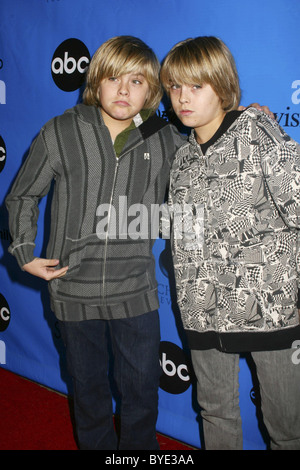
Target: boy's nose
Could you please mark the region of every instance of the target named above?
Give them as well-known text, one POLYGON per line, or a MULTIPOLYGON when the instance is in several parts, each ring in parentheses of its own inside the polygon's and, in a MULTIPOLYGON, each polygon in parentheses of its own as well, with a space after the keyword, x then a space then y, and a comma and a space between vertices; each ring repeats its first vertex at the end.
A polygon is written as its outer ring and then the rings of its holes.
POLYGON ((127 89, 123 88, 122 87, 119 91, 120 94, 123 95, 128 95, 128 93, 129 93, 127 89))
POLYGON ((189 98, 188 100, 188 95, 187 90, 182 87, 180 92, 179 101, 180 103, 184 103, 188 102, 189 98))
POLYGON ((118 90, 121 95, 128 95, 129 91, 128 86, 128 84, 124 82, 121 82, 120 85, 119 90, 118 90))

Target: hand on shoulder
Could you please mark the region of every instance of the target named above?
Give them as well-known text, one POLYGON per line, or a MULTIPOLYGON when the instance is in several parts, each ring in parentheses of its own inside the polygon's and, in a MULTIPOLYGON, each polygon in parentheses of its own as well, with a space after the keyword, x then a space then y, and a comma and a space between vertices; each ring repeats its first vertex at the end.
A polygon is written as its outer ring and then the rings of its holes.
POLYGON ((244 106, 239 106, 238 110, 244 110, 250 107, 253 107, 257 109, 258 110, 262 111, 274 120, 275 120, 275 117, 272 111, 270 111, 269 107, 264 105, 262 107, 260 104, 256 103, 253 103, 246 107, 244 106))

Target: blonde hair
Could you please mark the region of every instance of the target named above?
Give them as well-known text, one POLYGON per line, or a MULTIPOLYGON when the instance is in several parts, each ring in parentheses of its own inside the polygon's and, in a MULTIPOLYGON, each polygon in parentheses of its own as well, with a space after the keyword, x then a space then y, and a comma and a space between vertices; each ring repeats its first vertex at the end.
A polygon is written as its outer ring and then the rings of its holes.
POLYGON ((219 39, 215 37, 204 37, 190 38, 176 44, 167 55, 162 65, 160 77, 165 90, 169 95, 169 90, 172 84, 188 84, 198 85, 209 84, 221 100, 222 109, 227 112, 237 108, 239 104, 241 94, 238 75, 234 59, 227 46, 219 39))
POLYGON ((150 109, 154 111, 158 108, 163 92, 159 78, 160 64, 152 49, 141 40, 131 36, 119 36, 110 39, 101 45, 95 53, 89 66, 86 79, 86 86, 83 95, 83 102, 88 105, 101 106, 99 95, 99 84, 104 78, 113 77, 117 77, 129 73, 142 73, 147 81, 149 86, 149 92, 143 109, 150 109))

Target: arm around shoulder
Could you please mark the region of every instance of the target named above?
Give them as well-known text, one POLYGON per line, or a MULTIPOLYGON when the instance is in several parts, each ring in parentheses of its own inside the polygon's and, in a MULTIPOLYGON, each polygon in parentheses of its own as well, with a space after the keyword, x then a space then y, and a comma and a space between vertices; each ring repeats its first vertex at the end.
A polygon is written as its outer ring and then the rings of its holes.
POLYGON ((270 193, 279 211, 287 226, 300 229, 300 144, 294 140, 275 122, 266 118, 257 124, 263 131, 260 141, 260 149, 262 169, 270 193))

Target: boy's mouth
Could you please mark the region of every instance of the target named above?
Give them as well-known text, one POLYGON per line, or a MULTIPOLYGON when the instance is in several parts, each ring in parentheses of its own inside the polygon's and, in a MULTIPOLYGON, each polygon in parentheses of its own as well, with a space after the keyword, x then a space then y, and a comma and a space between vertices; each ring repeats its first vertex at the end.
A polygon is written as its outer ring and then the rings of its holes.
POLYGON ((129 103, 127 101, 119 100, 117 101, 115 101, 114 104, 125 107, 129 106, 129 103))
POLYGON ((189 116, 189 115, 193 113, 191 112, 193 111, 189 110, 183 109, 185 110, 180 110, 180 115, 183 116, 189 116))

